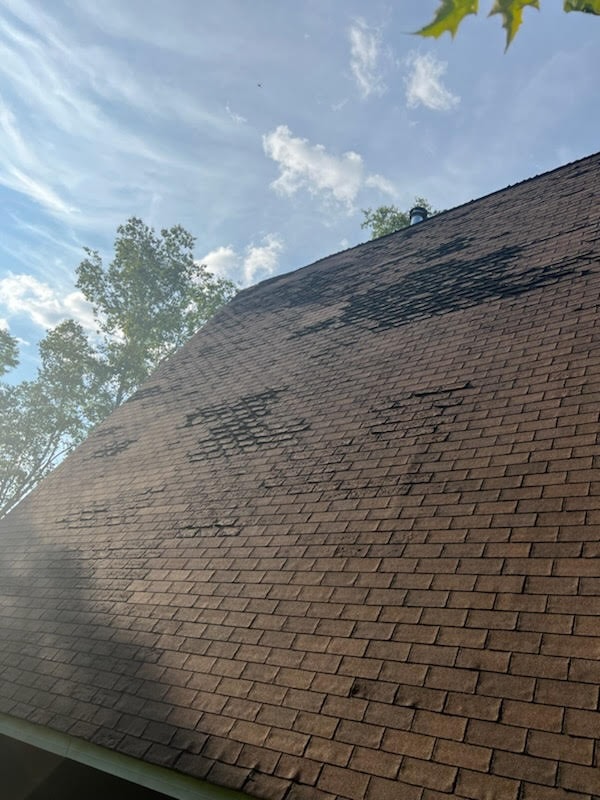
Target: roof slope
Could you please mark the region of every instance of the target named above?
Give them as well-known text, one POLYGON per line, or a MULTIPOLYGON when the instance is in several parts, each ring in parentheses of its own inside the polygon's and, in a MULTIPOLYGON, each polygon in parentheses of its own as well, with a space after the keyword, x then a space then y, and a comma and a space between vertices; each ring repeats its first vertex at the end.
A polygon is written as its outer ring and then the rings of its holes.
POLYGON ((267 800, 438 800, 442 798, 583 800, 600 794, 598 759, 600 656, 600 483, 599 476, 600 289, 600 154, 244 291, 168 362, 2 523, 0 550, 0 710, 267 800))

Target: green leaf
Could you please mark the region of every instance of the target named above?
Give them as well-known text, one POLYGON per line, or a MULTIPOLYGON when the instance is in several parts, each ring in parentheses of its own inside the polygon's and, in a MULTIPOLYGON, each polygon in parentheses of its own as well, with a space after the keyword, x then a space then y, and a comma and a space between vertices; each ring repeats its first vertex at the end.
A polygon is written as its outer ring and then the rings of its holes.
POLYGON ((507 49, 522 23, 523 7, 532 6, 539 9, 539 0, 496 0, 492 9, 489 15, 500 14, 503 19, 503 26, 507 32, 507 40, 506 47, 507 49))
POLYGON ((600 0, 565 0, 564 5, 564 10, 567 12, 576 11, 598 15, 600 15, 600 0))
POLYGON ((478 10, 478 0, 443 0, 437 11, 433 21, 418 31, 417 34, 424 36, 438 37, 445 32, 449 32, 453 38, 458 28, 465 16, 472 14, 476 14, 478 10))

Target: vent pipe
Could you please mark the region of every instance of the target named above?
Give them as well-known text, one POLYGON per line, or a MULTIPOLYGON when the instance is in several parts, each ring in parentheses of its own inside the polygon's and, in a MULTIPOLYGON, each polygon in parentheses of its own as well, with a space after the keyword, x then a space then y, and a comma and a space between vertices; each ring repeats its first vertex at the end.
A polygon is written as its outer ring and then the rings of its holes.
POLYGON ((411 226, 426 220, 428 216, 427 209, 422 206, 416 206, 410 209, 410 224, 411 226))

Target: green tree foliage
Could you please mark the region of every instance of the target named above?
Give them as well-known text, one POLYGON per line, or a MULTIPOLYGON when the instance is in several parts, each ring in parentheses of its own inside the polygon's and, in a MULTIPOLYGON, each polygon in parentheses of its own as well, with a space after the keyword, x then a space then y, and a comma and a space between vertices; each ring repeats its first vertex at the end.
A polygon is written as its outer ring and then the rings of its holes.
MULTIPOLYGON (((371 233, 371 239, 375 239, 388 234, 393 233, 410 225, 410 210, 406 211, 402 211, 394 205, 390 206, 381 206, 374 209, 362 209, 362 213, 364 218, 361 224, 361 229, 369 229, 371 233)), ((423 206, 431 216, 438 212, 434 211, 428 201, 421 197, 416 197, 413 206, 423 206)))
MULTIPOLYGON (((0 382, 0 516, 6 513, 23 497, 72 449, 84 439, 89 430, 129 396, 161 361, 178 347, 234 295, 236 289, 231 282, 214 276, 193 260, 194 238, 179 225, 157 233, 136 217, 117 229, 114 258, 106 269, 98 252, 85 249, 86 257, 77 268, 77 285, 93 307, 97 326, 97 336, 91 344, 81 326, 73 320, 65 320, 48 332, 39 345, 40 364, 35 379, 11 385, 0 382)), ((0 329, 0 376, 18 364, 17 340, 0 329)))
POLYGON ((13 386, 0 384, 0 516, 7 511, 45 476, 65 454, 83 439, 89 427, 100 419, 96 409, 97 361, 80 325, 71 320, 66 320, 49 332, 39 345, 40 363, 36 379, 22 382, 13 386))
MULTIPOLYGON (((449 32, 453 38, 466 15, 479 13, 479 0, 442 0, 432 21, 416 33, 425 36, 439 37, 442 33, 449 32)), ((495 0, 489 15, 500 15, 507 35, 507 49, 518 30, 522 21, 523 10, 527 5, 540 9, 539 0, 495 0)), ((577 11, 596 15, 600 15, 600 0, 564 0, 563 7, 566 12, 577 11)))
POLYGON ((216 278, 193 259, 194 237, 180 226, 164 229, 158 235, 138 218, 132 218, 117 230, 114 259, 106 268, 98 252, 86 249, 86 256, 77 269, 77 286, 92 305, 103 340, 99 348, 109 379, 106 386, 111 407, 119 405, 147 376, 157 363, 176 349, 207 321, 222 304, 233 296, 235 289, 230 281, 216 278))
POLYGON ((16 367, 18 363, 18 346, 17 341, 7 330, 0 328, 0 377, 12 368, 16 367))

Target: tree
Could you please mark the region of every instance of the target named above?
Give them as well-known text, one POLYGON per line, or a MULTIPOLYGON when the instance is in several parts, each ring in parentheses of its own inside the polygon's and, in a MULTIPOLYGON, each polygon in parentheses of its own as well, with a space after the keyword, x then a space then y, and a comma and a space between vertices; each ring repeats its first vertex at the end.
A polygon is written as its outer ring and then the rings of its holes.
MULTIPOLYGON (((388 234, 393 233, 410 225, 410 211, 403 212, 392 204, 391 206, 381 206, 375 209, 361 209, 364 219, 361 225, 362 229, 370 228, 372 240, 388 234)), ((416 197, 413 205, 425 207, 429 215, 433 215, 439 212, 434 211, 428 201, 421 197, 416 197)))
MULTIPOLYGON (((442 0, 432 21, 416 33, 422 36, 429 36, 438 37, 445 32, 449 32, 453 38, 464 18, 468 15, 478 13, 479 0, 442 0)), ((539 0, 495 0, 489 15, 500 14, 507 37, 506 49, 510 44, 522 22, 523 9, 528 5, 539 9, 539 0)), ((565 12, 577 11, 596 15, 600 15, 600 0, 564 0, 563 5, 565 12)))
POLYGON ((18 363, 18 344, 16 338, 10 335, 7 330, 0 328, 0 377, 12 368, 16 367, 18 363))
MULTIPOLYGON (((114 258, 106 269, 98 252, 86 249, 86 256, 77 269, 77 285, 93 308, 98 329, 96 338, 90 344, 81 325, 67 319, 48 332, 39 345, 40 365, 35 379, 12 386, 0 382, 0 516, 4 515, 38 483, 71 450, 85 438, 89 430, 129 396, 160 362, 208 320, 236 291, 231 281, 215 277, 193 259, 194 238, 180 226, 162 230, 159 235, 136 217, 117 229, 114 258)), ((0 375, 18 364, 17 341, 4 330, 0 330, 0 375)))
POLYGON ((34 487, 58 462, 64 455, 84 438, 87 431, 100 417, 96 410, 95 390, 97 381, 97 361, 80 325, 71 320, 66 320, 49 332, 39 345, 41 363, 35 380, 22 382, 14 386, 0 384, 0 517, 34 487))
POLYGON ((98 252, 86 249, 86 256, 77 269, 77 286, 92 305, 102 339, 99 349, 107 375, 106 388, 109 396, 109 410, 119 405, 148 375, 161 360, 175 350, 212 316, 219 307, 233 296, 236 288, 230 281, 213 276, 205 267, 195 262, 193 255, 194 237, 180 226, 161 230, 160 236, 135 216, 118 228, 113 261, 106 269, 98 252))

